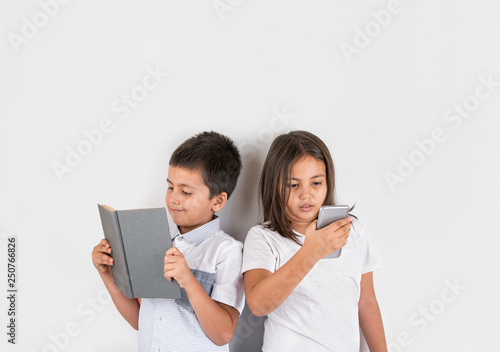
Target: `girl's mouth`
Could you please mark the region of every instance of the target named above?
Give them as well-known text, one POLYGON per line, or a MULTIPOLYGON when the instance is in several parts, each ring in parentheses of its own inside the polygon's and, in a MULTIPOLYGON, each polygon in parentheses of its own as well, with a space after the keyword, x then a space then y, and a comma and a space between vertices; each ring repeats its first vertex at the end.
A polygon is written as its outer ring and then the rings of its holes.
POLYGON ((310 211, 313 207, 313 205, 307 204, 304 205, 299 208, 303 211, 307 211, 306 212, 310 211))

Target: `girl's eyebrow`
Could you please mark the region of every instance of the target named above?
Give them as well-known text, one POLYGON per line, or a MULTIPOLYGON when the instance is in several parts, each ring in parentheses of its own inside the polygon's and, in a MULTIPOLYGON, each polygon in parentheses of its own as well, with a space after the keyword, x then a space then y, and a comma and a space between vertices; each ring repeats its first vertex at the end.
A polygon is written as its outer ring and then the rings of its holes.
MULTIPOLYGON (((322 177, 326 177, 326 176, 322 174, 318 174, 318 175, 313 176, 309 179, 312 179, 322 177)), ((301 180, 300 178, 292 177, 291 180, 296 180, 300 181, 301 180)))

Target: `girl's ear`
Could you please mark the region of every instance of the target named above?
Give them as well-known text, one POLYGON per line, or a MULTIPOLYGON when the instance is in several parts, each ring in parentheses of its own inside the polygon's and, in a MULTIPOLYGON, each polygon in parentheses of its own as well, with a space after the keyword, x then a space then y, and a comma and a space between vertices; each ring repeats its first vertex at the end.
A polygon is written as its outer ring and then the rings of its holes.
POLYGON ((219 211, 224 207, 227 202, 228 197, 226 192, 221 192, 220 194, 216 195, 212 198, 213 200, 212 207, 212 211, 215 212, 219 211))

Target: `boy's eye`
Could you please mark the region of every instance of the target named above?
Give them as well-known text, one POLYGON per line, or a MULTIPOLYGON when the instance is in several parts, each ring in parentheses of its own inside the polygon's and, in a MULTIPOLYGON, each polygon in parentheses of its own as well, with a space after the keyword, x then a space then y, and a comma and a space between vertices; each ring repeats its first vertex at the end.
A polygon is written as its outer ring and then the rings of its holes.
POLYGON ((190 195, 192 194, 184 191, 181 192, 185 195, 190 195))
POLYGON ((173 188, 174 187, 170 186, 166 189, 169 190, 173 190, 173 188))

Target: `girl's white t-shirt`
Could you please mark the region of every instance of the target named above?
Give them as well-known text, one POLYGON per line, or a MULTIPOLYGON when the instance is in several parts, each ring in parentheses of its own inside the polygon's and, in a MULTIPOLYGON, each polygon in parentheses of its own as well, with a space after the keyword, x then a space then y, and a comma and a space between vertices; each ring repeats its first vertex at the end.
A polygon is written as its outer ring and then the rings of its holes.
MULTIPOLYGON (((347 243, 342 249, 340 257, 333 259, 321 259, 305 277, 285 301, 268 316, 264 324, 265 328, 264 336, 263 351, 339 351, 344 352, 359 351, 360 335, 358 316, 358 303, 360 295, 360 285, 361 275, 381 268, 379 256, 363 224, 359 220, 353 219, 347 243)), ((242 272, 254 269, 265 269, 273 273, 286 263, 301 248, 298 244, 261 225, 257 225, 250 229, 244 244, 242 272)), ((305 236, 297 232, 299 242, 303 245, 305 236)), ((271 292, 268 302, 272 302, 273 296, 271 292)))

